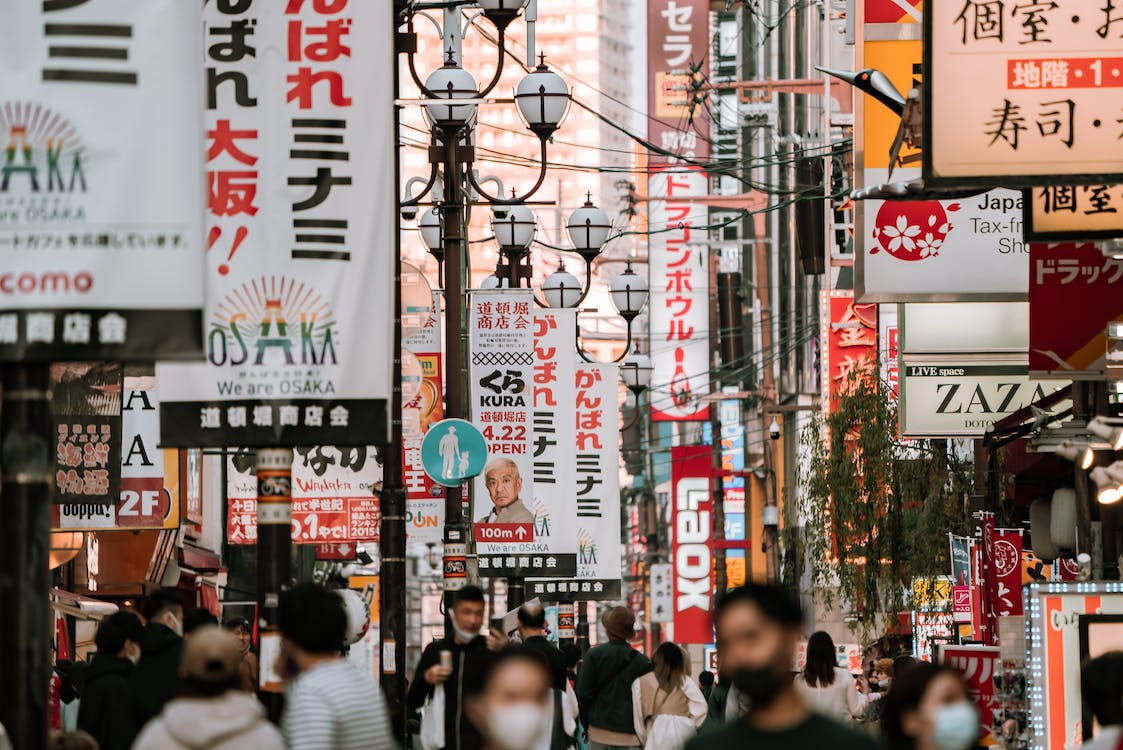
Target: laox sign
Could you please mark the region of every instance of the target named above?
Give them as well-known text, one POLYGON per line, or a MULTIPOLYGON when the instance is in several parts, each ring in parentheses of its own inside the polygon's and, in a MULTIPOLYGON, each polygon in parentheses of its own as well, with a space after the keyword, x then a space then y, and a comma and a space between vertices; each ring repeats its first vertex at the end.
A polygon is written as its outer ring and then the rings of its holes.
POLYGON ((713 598, 712 549, 711 543, 712 511, 708 476, 711 460, 709 446, 690 446, 672 451, 673 470, 674 506, 672 557, 674 589, 674 639, 680 643, 711 643, 713 638, 711 615, 713 598), (678 451, 684 451, 689 458, 678 458, 678 451), (686 477, 678 478, 680 470, 686 477))

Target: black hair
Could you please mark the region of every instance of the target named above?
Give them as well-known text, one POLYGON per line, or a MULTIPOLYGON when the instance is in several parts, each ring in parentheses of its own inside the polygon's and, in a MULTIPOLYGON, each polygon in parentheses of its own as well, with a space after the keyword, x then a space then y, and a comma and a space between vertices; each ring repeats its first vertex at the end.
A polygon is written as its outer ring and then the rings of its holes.
POLYGON ((204 608, 196 608, 186 614, 183 619, 183 626, 184 634, 190 633, 197 629, 206 625, 218 625, 218 620, 211 612, 204 608))
POLYGON ((479 691, 484 693, 496 674, 506 665, 516 662, 522 662, 533 665, 541 671, 544 683, 548 686, 552 684, 549 664, 544 654, 537 650, 518 645, 504 647, 489 661, 479 685, 479 691))
POLYGON ((653 671, 659 687, 666 691, 670 691, 681 682, 685 672, 685 657, 681 647, 670 641, 665 641, 658 646, 652 655, 653 671))
POLYGON ((150 622, 166 612, 176 609, 183 611, 183 600, 175 590, 161 589, 154 592, 147 597, 142 612, 145 620, 150 622))
POLYGON ((921 663, 914 657, 907 654, 897 656, 893 660, 893 675, 894 679, 921 663))
POLYGON ((805 667, 803 672, 803 676, 807 684, 812 687, 828 687, 834 683, 837 660, 837 654, 834 642, 829 634, 823 631, 817 631, 811 635, 808 642, 805 667))
POLYGON ((963 682, 959 672, 949 666, 917 661, 906 669, 903 675, 895 673, 891 688, 881 700, 881 724, 886 746, 891 750, 915 750, 916 740, 905 732, 903 727, 905 716, 917 710, 932 682, 941 675, 953 675, 957 681, 963 682))
POLYGON ((341 597, 334 592, 314 583, 305 582, 281 593, 277 612, 278 624, 282 634, 302 649, 312 654, 326 654, 341 651, 346 630, 346 615, 341 597))
POLYGON ((143 639, 143 628, 138 618, 133 613, 125 611, 118 611, 103 619, 97 630, 95 637, 95 645, 98 652, 113 656, 117 655, 125 645, 126 640, 130 640, 139 645, 143 639))
POLYGON ((1081 686, 1083 700, 1092 714, 1102 727, 1123 724, 1123 651, 1111 651, 1086 661, 1081 671, 1081 686))
POLYGON ((248 620, 245 617, 238 616, 229 618, 224 622, 223 626, 227 631, 244 630, 248 633, 252 633, 252 628, 248 620))
POLYGON ((756 606, 769 619, 785 627, 799 627, 802 623, 802 612, 799 602, 784 587, 762 584, 748 584, 730 590, 719 596, 714 611, 715 623, 729 607, 739 604, 746 604, 756 606))
POLYGON ((524 605, 518 608, 517 615, 518 622, 525 627, 533 629, 541 629, 545 627, 546 619, 546 614, 544 609, 539 605, 524 605))
POLYGON ((582 653, 580 647, 574 644, 565 644, 561 649, 566 669, 573 670, 582 659, 582 653))
POLYGON ((704 670, 698 674, 698 678, 699 684, 703 687, 712 687, 716 679, 714 673, 708 670, 704 670))
POLYGON ((455 592, 454 596, 453 607, 462 602, 484 603, 484 592, 477 586, 473 585, 466 585, 455 592))

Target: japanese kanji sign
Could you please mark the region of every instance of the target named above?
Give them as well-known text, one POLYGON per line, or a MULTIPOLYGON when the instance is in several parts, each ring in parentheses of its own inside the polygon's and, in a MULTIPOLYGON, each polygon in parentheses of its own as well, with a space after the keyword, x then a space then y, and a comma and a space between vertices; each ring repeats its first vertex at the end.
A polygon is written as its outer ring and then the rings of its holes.
POLYGON ((876 378, 878 374, 878 345, 877 304, 861 305, 854 304, 853 292, 841 290, 825 291, 821 293, 822 335, 826 355, 822 359, 822 403, 826 411, 833 411, 840 395, 850 386, 852 378, 876 378))
POLYGON ((367 445, 388 443, 393 307, 393 250, 398 221, 394 213, 393 174, 393 30, 390 1, 292 0, 288 2, 214 2, 206 4, 206 134, 204 150, 208 186, 206 360, 203 364, 160 366, 162 441, 173 446, 248 446, 367 445))
POLYGON ((55 429, 52 448, 54 489, 53 498, 56 503, 108 506, 115 504, 120 496, 122 381, 122 366, 118 363, 93 362, 53 363, 50 370, 52 415, 55 429))
POLYGON ((203 169, 193 144, 202 143, 201 4, 153 0, 140 12, 131 0, 73 0, 69 2, 21 2, 5 5, 3 26, 4 52, 0 67, 0 360, 142 360, 197 357, 202 353, 203 261, 203 169))
POLYGON ((1029 314, 1030 330, 1029 364, 1031 372, 1081 379, 1101 379, 1105 371, 1107 344, 1105 335, 1108 322, 1123 320, 1123 261, 1103 254, 1094 244, 1055 244, 1031 243, 1030 308, 1029 314))
POLYGON ((649 99, 654 117, 649 119, 648 137, 660 150, 649 155, 652 170, 648 178, 650 352, 654 365, 650 388, 653 420, 706 420, 709 408, 697 400, 708 391, 709 382, 708 214, 704 204, 691 203, 689 198, 708 194, 708 176, 698 164, 709 159, 709 122, 704 110, 693 104, 694 68, 702 66, 708 55, 709 4, 703 0, 648 0, 648 25, 647 36, 649 99))
POLYGON ((1118 144, 1123 131, 1123 46, 1123 6, 1113 0, 949 0, 925 5, 924 116, 924 171, 926 182, 933 185, 1001 184, 1013 187, 1049 184, 1123 181, 1123 151, 1118 144))
MULTIPOLYGON (((618 369, 616 365, 583 363, 577 366, 575 376, 576 399, 574 472, 576 487, 576 521, 567 524, 575 528, 577 551, 576 575, 569 578, 534 579, 527 581, 528 593, 549 600, 618 600, 621 595, 621 550, 620 531, 618 369)), ((558 447, 560 456, 574 456, 558 447)))
POLYGON ((1024 190, 1026 238, 1030 240, 1055 239, 1091 239, 1119 237, 1123 236, 1123 183, 1075 186, 1071 185, 1050 185, 1024 190))
POLYGON ((52 528, 59 530, 126 530, 178 528, 180 521, 179 488, 179 465, 177 451, 158 449, 157 391, 151 365, 126 365, 124 371, 123 383, 124 391, 121 408, 120 492, 117 502, 110 504, 83 502, 71 502, 54 505, 52 509, 52 528))
MULTIPOLYGON (((422 383, 417 395, 402 406, 403 460, 403 483, 407 500, 407 536, 414 540, 437 543, 442 541, 444 521, 444 490, 425 473, 421 452, 421 445, 428 428, 443 419, 440 319, 439 314, 431 314, 423 327, 403 342, 403 348, 415 355, 422 367, 422 383)), ((433 310, 437 310, 438 296, 434 295, 433 310)))

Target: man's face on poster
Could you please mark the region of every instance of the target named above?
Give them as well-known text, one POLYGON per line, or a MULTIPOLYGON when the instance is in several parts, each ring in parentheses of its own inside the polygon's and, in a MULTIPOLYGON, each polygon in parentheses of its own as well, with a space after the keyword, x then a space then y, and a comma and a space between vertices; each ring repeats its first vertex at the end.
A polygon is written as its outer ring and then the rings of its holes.
POLYGON ((500 466, 489 472, 486 478, 486 486, 494 506, 498 509, 507 507, 518 500, 522 485, 522 481, 517 468, 506 466, 500 466))

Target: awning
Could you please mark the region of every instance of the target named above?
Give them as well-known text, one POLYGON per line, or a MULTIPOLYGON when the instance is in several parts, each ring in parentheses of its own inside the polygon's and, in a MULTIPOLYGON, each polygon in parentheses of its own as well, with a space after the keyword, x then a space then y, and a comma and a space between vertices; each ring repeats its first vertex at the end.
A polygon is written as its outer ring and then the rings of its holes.
POLYGON ((82 619, 95 619, 99 620, 118 611, 119 607, 115 604, 69 592, 56 587, 51 590, 51 606, 58 611, 82 619))

